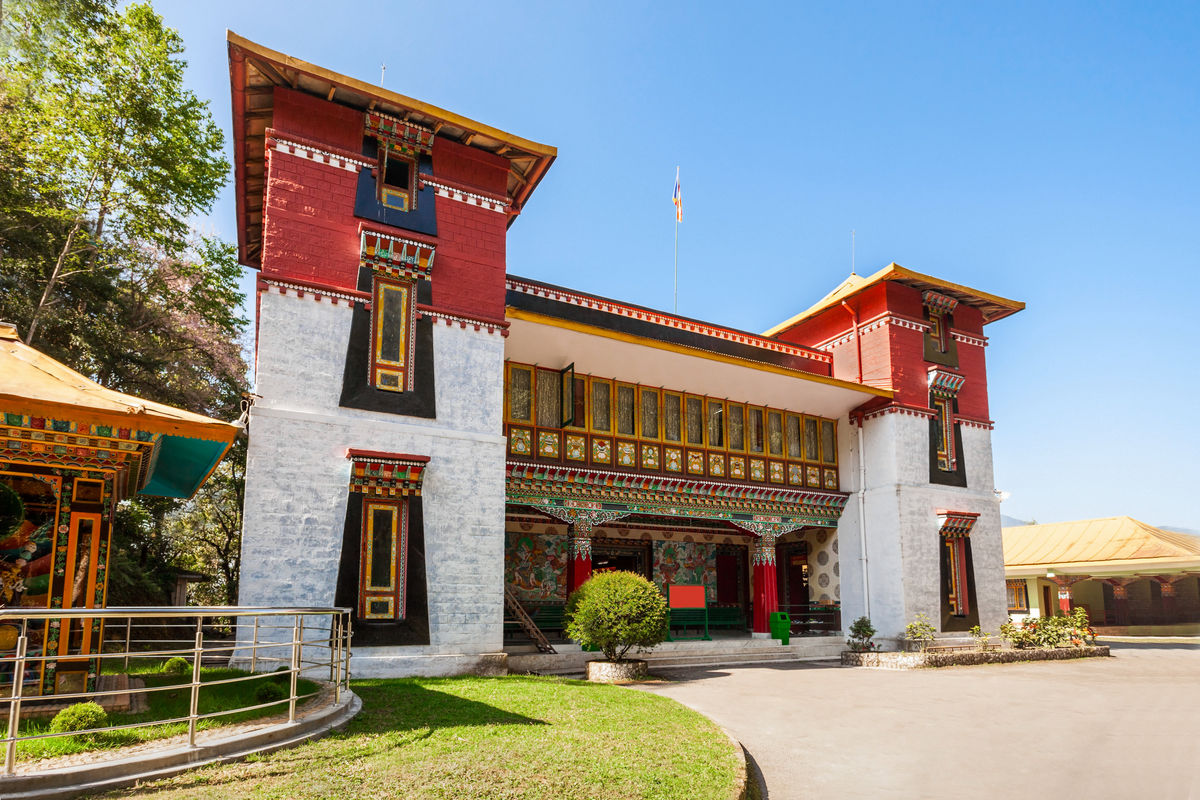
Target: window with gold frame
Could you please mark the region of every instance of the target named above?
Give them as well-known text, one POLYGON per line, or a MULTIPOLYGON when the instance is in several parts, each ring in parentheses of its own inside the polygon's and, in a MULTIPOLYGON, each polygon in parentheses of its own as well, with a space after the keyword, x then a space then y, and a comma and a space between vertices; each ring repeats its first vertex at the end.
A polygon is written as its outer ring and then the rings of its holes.
POLYGON ((744 404, 727 403, 728 423, 727 427, 728 439, 728 450, 736 452, 743 452, 746 448, 745 444, 746 422, 744 404))
POLYGON ((533 423, 533 367, 509 363, 508 368, 507 417, 509 421, 521 423, 533 423))
POLYGON ((635 437, 637 433, 637 385, 622 383, 616 383, 616 433, 622 436, 635 437))
POLYGON ((755 407, 747 407, 747 431, 748 435, 747 450, 752 453, 760 454, 765 452, 765 432, 764 409, 755 407))
POLYGON ((558 428, 562 426, 563 417, 562 404, 562 379, 559 371, 541 368, 537 368, 535 374, 535 389, 534 396, 535 420, 538 427, 558 428))
POLYGON ((784 456, 783 416, 780 411, 768 410, 766 414, 766 437, 768 453, 772 456, 780 457, 784 456))
POLYGON ((803 423, 801 415, 787 413, 785 417, 785 439, 788 459, 800 460, 804 459, 803 450, 803 423))
POLYGON ((660 440, 660 407, 661 395, 658 389, 643 387, 639 388, 639 431, 641 438, 656 441, 660 440))
POLYGON ((405 595, 407 528, 407 502, 385 502, 366 500, 363 505, 362 536, 360 567, 358 617, 372 621, 395 621, 405 618, 405 595))
POLYGON ((821 419, 821 459, 823 463, 830 464, 837 464, 837 447, 836 422, 829 420, 821 419))
POLYGON ((706 432, 709 449, 725 449, 725 417, 724 402, 720 400, 708 399, 706 403, 707 409, 707 425, 706 432))
POLYGON ((663 441, 671 443, 683 443, 683 397, 682 393, 663 391, 663 441))
POLYGON ((413 336, 412 328, 415 315, 415 288, 410 281, 386 278, 376 275, 373 283, 371 367, 370 384, 379 389, 396 392, 410 391, 412 387, 413 336))
POLYGON ((698 395, 685 395, 685 441, 687 445, 697 447, 704 447, 704 437, 705 419, 703 403, 704 399, 698 395))
POLYGON ((819 419, 812 417, 804 416, 804 457, 806 461, 812 462, 816 462, 820 461, 820 440, 819 419))
POLYGON ((606 433, 612 433, 612 385, 611 381, 595 378, 589 378, 590 392, 590 429, 595 432, 606 433))

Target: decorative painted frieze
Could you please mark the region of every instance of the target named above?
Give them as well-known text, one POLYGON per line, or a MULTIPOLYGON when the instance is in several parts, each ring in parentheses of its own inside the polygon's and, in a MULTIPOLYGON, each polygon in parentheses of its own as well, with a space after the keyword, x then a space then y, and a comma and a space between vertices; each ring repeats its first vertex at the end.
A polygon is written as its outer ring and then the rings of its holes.
POLYGON ((963 375, 936 367, 930 367, 928 371, 928 383, 930 391, 937 396, 948 397, 955 397, 967 378, 963 375))
POLYGON ((371 296, 365 293, 352 293, 290 281, 285 281, 259 276, 260 291, 273 291, 281 295, 318 302, 327 302, 333 305, 344 305, 351 308, 355 302, 368 302, 371 296))
MULTIPOLYGON (((630 512, 599 508, 599 504, 571 503, 560 506, 539 506, 542 511, 561 520, 571 526, 570 530, 575 534, 575 538, 585 538, 589 536, 593 528, 626 516, 630 512)), ((590 543, 587 556, 590 560, 590 543)))
POLYGON ((369 267, 376 273, 393 277, 405 277, 413 279, 430 279, 436 250, 433 245, 405 238, 370 230, 363 230, 360 239, 360 265, 369 267))
POLYGON ((420 496, 425 469, 429 461, 428 457, 403 454, 392 454, 352 449, 347 449, 347 458, 352 461, 350 491, 373 497, 420 496))
POLYGON ((428 186, 434 189, 437 196, 479 207, 483 209, 500 213, 506 213, 510 205, 507 199, 482 194, 454 186, 448 183, 422 175, 419 180, 422 187, 428 186))
POLYGON ((404 155, 431 154, 434 136, 433 130, 406 120, 376 111, 367 111, 365 115, 364 125, 367 134, 376 137, 392 151, 404 155))
POLYGON ((835 527, 849 495, 839 492, 736 485, 713 482, 555 466, 509 461, 506 466, 506 494, 509 505, 528 505, 564 520, 584 509, 621 515, 638 513, 664 516, 724 520, 745 527, 744 523, 769 522, 784 531, 806 526, 835 527))
POLYGON ((939 521, 939 531, 942 536, 950 538, 964 538, 969 536, 973 527, 979 516, 977 513, 939 509, 935 512, 939 521))
POLYGON ((923 293, 922 298, 924 306, 937 313, 950 314, 955 310, 959 302, 957 299, 948 296, 931 290, 928 290, 923 293))

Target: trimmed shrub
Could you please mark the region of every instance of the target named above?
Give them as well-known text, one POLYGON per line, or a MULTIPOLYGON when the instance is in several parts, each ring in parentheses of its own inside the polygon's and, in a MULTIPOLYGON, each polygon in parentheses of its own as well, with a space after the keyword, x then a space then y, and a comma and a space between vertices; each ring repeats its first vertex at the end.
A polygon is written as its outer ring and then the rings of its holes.
POLYGON ((579 641, 583 646, 600 650, 608 661, 622 661, 631 649, 647 650, 662 642, 667 636, 668 612, 666 600, 655 585, 640 575, 630 572, 617 571, 596 574, 568 598, 566 612, 568 636, 579 641))
POLYGON ((279 683, 269 680, 261 683, 256 689, 254 696, 256 704, 263 704, 281 701, 287 698, 288 694, 279 683))
POLYGON ((108 716, 104 709, 98 704, 94 702, 85 702, 72 704, 55 715, 50 724, 49 729, 50 733, 67 733, 107 727, 108 723, 108 716))
POLYGON ((166 674, 175 675, 182 675, 192 672, 192 665, 184 658, 176 656, 165 662, 162 667, 162 672, 166 674))
POLYGON ((872 625, 869 617, 863 616, 854 621, 849 628, 849 635, 847 639, 847 645, 852 652, 874 652, 879 646, 871 640, 877 631, 872 625))
POLYGON ((1017 649, 1041 648, 1051 648, 1069 646, 1079 647, 1092 645, 1095 641, 1095 633, 1090 626, 1087 613, 1083 608, 1075 608, 1070 616, 1029 617, 1019 623, 1014 623, 1011 619, 1001 626, 1001 636, 1017 649))

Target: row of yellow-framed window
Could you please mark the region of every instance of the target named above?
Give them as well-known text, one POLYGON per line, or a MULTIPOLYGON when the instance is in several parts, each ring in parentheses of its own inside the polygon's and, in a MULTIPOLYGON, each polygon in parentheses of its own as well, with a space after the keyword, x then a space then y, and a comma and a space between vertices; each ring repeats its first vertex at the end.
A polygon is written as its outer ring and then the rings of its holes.
POLYGON ((507 422, 653 441, 829 464, 837 464, 836 421, 794 412, 600 377, 575 374, 571 366, 561 371, 513 362, 506 362, 505 389, 505 418, 507 422))

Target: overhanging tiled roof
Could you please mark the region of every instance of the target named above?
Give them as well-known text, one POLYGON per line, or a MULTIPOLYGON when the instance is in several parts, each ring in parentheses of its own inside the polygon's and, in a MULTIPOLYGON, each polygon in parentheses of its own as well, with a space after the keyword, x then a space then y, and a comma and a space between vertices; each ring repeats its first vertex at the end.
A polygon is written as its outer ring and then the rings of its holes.
POLYGON ((1167 569, 1176 570, 1189 569, 1200 571, 1200 538, 1157 528, 1129 517, 1119 517, 1003 528, 1003 539, 1006 571, 1012 574, 1013 570, 1028 572, 1031 567, 1039 571, 1068 570, 1081 573, 1167 569))

